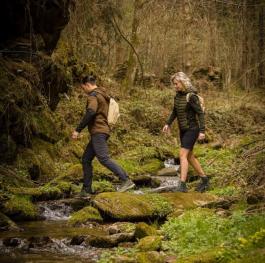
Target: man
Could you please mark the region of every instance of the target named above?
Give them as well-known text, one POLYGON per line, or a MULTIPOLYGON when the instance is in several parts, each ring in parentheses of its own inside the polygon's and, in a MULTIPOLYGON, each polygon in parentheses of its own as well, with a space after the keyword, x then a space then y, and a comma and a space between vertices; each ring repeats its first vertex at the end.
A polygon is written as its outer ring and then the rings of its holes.
POLYGON ((163 132, 170 132, 170 126, 177 117, 178 122, 180 137, 181 146, 180 150, 181 180, 178 191, 183 192, 187 192, 186 179, 187 181, 188 168, 189 162, 201 178, 201 181, 196 188, 196 191, 203 192, 209 189, 209 178, 205 174, 198 160, 193 153, 193 147, 197 140, 201 140, 205 139, 205 124, 204 113, 202 107, 199 102, 199 99, 195 92, 190 80, 186 74, 182 72, 177 72, 179 73, 174 74, 171 79, 172 83, 175 87, 176 93, 174 100, 174 106, 171 114, 164 127, 163 128, 163 132), (191 95, 189 99, 187 99, 189 94, 191 95))
POLYGON ((118 176, 123 183, 119 189, 120 192, 124 192, 136 186, 129 178, 126 172, 109 157, 107 141, 110 135, 110 128, 107 120, 110 97, 106 94, 105 89, 99 88, 96 84, 96 78, 93 76, 87 76, 82 79, 81 87, 88 97, 87 98, 86 112, 77 128, 73 131, 72 136, 73 139, 77 139, 81 131, 87 126, 90 134, 90 140, 85 150, 82 158, 82 162, 84 177, 83 187, 81 191, 81 195, 92 194, 92 185, 93 171, 92 162, 95 156, 101 164, 118 176))

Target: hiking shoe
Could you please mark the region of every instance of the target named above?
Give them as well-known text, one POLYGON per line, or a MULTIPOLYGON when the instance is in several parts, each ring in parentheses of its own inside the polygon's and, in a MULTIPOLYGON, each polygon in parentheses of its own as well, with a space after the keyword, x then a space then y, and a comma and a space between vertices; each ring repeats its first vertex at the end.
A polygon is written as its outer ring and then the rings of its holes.
POLYGON ((209 177, 205 176, 206 177, 201 177, 201 181, 197 186, 195 189, 195 191, 203 193, 201 192, 203 192, 207 191, 209 188, 209 177))
POLYGON ((128 179, 125 181, 124 181, 118 189, 118 192, 124 192, 135 187, 135 185, 132 180, 128 179))
POLYGON ((83 186, 80 193, 80 197, 88 197, 92 195, 93 193, 94 195, 94 193, 91 188, 85 187, 83 186))
POLYGON ((176 191, 179 192, 186 192, 184 193, 188 192, 187 185, 186 187, 186 182, 180 182, 180 183, 177 188, 176 191))

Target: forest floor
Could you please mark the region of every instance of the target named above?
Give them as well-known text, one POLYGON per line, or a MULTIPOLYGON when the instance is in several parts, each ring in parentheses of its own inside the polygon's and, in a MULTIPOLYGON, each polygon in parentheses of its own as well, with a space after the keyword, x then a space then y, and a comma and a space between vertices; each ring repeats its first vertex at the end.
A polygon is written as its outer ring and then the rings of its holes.
MULTIPOLYGON (((206 116, 207 134, 205 143, 196 145, 194 150, 206 173, 211 179, 211 188, 209 192, 212 196, 216 196, 222 200, 207 207, 193 207, 166 217, 166 220, 144 220, 156 230, 137 239, 129 244, 110 249, 105 249, 98 262, 243 262, 264 262, 265 252, 264 188, 265 154, 265 100, 260 90, 249 91, 235 90, 228 91, 208 90, 202 94, 206 102, 206 116)), ((46 113, 56 128, 45 121, 41 124, 41 136, 36 136, 30 149, 21 148, 16 163, 11 167, 1 167, 1 199, 3 203, 1 211, 15 221, 36 220, 40 216, 36 204, 40 201, 58 200, 76 196, 81 189, 82 171, 80 160, 84 148, 88 140, 88 133, 84 131, 79 141, 72 141, 70 136, 82 115, 85 103, 85 96, 77 89, 61 99, 56 111, 52 113, 46 107, 46 113), (56 135, 60 139, 52 140, 56 135)), ((169 88, 145 88, 135 87, 125 94, 115 82, 109 81, 105 83, 112 93, 119 97, 121 116, 109 140, 111 155, 128 173, 133 180, 143 176, 149 180, 164 166, 164 161, 169 158, 177 157, 179 144, 177 127, 174 123, 171 135, 162 134, 161 130, 171 110, 173 103, 174 91, 169 88)), ((94 161, 95 173, 93 186, 98 194, 98 200, 104 197, 104 192, 114 192, 118 180, 96 161, 94 161)), ((85 220, 80 214, 72 214, 72 219, 87 225, 90 221, 86 216, 92 214, 94 219, 101 220, 101 215, 92 207, 85 211, 85 220)), ((162 213, 166 213, 167 206, 164 200, 157 198, 162 213)), ((153 185, 138 186, 145 193, 156 184, 152 179, 153 185)), ((194 187, 198 181, 187 184, 192 196, 194 187)), ((192 178, 195 174, 191 168, 188 175, 192 178)))

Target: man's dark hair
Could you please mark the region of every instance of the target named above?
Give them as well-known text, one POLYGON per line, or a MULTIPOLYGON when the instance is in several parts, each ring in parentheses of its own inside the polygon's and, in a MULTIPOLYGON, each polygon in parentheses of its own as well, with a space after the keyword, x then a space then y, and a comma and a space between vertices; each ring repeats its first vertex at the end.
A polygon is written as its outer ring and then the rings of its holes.
POLYGON ((83 77, 81 81, 82 84, 88 83, 92 84, 96 84, 96 77, 92 75, 88 75, 88 76, 83 77))

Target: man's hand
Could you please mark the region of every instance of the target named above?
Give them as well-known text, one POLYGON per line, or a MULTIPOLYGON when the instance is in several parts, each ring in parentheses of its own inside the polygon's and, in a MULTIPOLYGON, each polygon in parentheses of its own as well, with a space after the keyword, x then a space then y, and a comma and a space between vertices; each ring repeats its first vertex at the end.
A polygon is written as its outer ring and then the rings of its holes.
POLYGON ((162 132, 167 133, 169 133, 171 131, 170 126, 166 124, 163 128, 162 131, 162 132))
POLYGON ((79 132, 75 131, 73 131, 72 134, 72 139, 76 140, 76 138, 77 140, 79 136, 79 132))
POLYGON ((200 131, 198 138, 199 141, 201 141, 205 139, 205 133, 201 133, 200 131))

